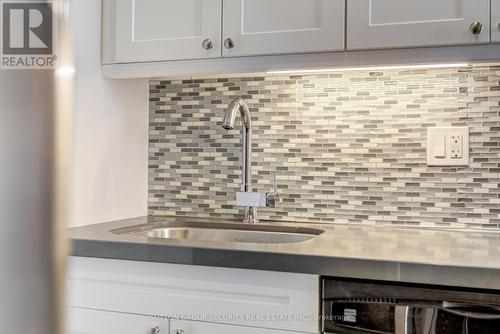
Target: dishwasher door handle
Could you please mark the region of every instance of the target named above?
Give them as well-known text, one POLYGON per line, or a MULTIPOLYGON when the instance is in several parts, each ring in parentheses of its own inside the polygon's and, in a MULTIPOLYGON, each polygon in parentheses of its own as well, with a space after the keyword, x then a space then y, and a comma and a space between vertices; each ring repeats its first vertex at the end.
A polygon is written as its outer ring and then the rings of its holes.
POLYGON ((495 320, 500 319, 500 308, 493 306, 487 306, 456 302, 450 302, 444 301, 442 304, 441 310, 460 316, 476 319, 491 320, 495 320))

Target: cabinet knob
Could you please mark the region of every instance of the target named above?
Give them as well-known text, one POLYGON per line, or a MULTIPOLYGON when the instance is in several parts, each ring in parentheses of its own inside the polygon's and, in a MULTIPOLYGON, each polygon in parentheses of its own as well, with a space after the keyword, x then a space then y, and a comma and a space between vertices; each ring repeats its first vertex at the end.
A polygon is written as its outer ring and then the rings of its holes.
POLYGON ((234 48, 235 45, 232 39, 230 38, 226 38, 224 42, 224 46, 226 49, 230 49, 234 48))
POLYGON ((176 334, 184 334, 185 333, 183 329, 178 329, 176 332, 176 334))
POLYGON ((204 39, 202 43, 202 47, 207 50, 209 50, 213 48, 213 41, 212 43, 211 39, 204 39))
POLYGON ((478 35, 482 32, 483 26, 481 22, 473 22, 470 26, 470 30, 472 34, 477 35, 478 35))
POLYGON ((151 334, 159 334, 160 332, 160 328, 157 326, 151 329, 151 334))

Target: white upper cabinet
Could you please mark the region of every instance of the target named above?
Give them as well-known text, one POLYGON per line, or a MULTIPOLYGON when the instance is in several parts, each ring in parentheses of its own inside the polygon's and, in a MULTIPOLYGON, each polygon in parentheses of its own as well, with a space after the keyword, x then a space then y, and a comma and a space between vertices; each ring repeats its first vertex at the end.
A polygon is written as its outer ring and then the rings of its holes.
POLYGON ((220 42, 221 30, 222 0, 103 0, 103 63, 114 63, 140 62, 221 57, 221 46, 220 42))
POLYGON ((108 78, 142 78, 230 73, 259 72, 280 69, 326 68, 340 66, 365 66, 370 64, 425 63, 440 61, 457 62, 479 60, 497 61, 500 47, 500 0, 103 0, 102 74, 108 78), (360 52, 344 52, 374 49, 378 51, 360 52), (454 46, 444 48, 438 46, 454 46))
MULTIPOLYGON (((390 48, 472 44, 479 43, 488 43, 490 39, 490 0, 352 0, 347 0, 347 50, 361 49, 390 48)), ((491 0, 497 4, 500 0, 491 0)))
POLYGON ((345 4, 344 0, 224 0, 223 17, 223 56, 243 56, 327 51, 344 50, 345 4))
POLYGON ((492 41, 496 43, 500 43, 500 0, 491 0, 491 26, 492 24, 491 31, 491 37, 492 41))

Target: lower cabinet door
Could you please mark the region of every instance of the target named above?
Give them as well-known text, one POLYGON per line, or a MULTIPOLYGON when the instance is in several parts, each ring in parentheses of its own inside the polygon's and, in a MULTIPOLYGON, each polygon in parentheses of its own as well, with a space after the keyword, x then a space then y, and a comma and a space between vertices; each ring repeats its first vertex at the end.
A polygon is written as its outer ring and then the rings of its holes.
POLYGON ((249 327, 205 322, 176 320, 170 320, 170 334, 243 334, 289 334, 294 332, 283 331, 270 329, 249 327))
POLYGON ((120 313, 71 307, 66 310, 68 311, 67 334, 157 334, 168 333, 169 329, 169 320, 156 320, 152 317, 148 316, 120 313))
POLYGON ((245 327, 256 327, 299 332, 318 333, 318 322, 314 316, 319 314, 319 276, 261 271, 145 262, 73 257, 69 271, 68 286, 68 304, 72 307, 103 310, 132 314, 160 315, 166 318, 175 318, 185 320, 196 320, 234 325, 245 327), (233 314, 239 315, 227 317, 233 314))

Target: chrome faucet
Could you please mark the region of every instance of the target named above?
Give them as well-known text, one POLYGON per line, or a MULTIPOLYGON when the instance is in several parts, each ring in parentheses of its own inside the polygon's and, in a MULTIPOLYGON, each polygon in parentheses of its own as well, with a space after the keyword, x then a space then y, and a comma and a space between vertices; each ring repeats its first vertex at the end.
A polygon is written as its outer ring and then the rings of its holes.
POLYGON ((247 104, 241 97, 234 100, 229 104, 224 116, 222 126, 225 130, 230 130, 234 129, 236 117, 239 112, 242 125, 242 142, 243 146, 242 163, 242 181, 241 192, 237 192, 236 204, 244 207, 244 222, 251 223, 258 223, 258 218, 257 207, 274 206, 277 200, 276 187, 276 181, 274 177, 274 189, 273 193, 268 193, 252 192, 251 177, 252 132, 250 111, 247 104))
MULTIPOLYGON (((251 181, 251 153, 252 147, 251 138, 252 136, 250 112, 247 103, 241 98, 238 99, 234 100, 229 104, 224 116, 222 127, 227 130, 232 130, 234 127, 237 114, 239 111, 242 122, 242 142, 243 146, 242 163, 242 183, 241 192, 251 192, 252 188, 251 181)), ((244 222, 257 222, 257 209, 245 205, 244 218, 244 222)))

